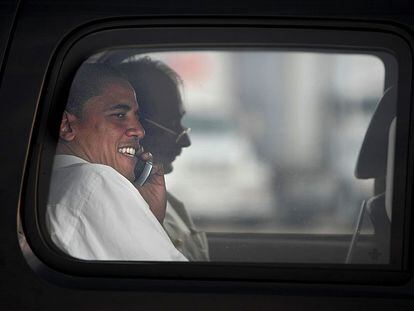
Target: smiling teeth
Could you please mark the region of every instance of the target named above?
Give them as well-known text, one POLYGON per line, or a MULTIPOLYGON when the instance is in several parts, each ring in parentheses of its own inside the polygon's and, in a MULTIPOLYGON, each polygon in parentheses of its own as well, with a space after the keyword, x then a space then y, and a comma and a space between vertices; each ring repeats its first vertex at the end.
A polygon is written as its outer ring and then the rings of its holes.
POLYGON ((136 152, 135 148, 131 147, 126 147, 122 148, 119 148, 118 151, 119 153, 129 156, 134 157, 136 153, 136 152))

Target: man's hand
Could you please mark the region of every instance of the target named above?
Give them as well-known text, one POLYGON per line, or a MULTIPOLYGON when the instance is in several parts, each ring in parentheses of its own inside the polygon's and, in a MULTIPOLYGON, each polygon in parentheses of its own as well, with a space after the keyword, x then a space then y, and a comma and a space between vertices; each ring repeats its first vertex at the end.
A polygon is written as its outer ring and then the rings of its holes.
MULTIPOLYGON (((164 173, 162 165, 154 165, 152 169, 151 173, 147 180, 143 186, 139 186, 134 184, 144 199, 148 204, 152 212, 162 225, 165 215, 166 205, 166 189, 165 184, 164 173)), ((140 156, 141 160, 146 161, 152 161, 152 157, 151 153, 147 152, 140 156)))

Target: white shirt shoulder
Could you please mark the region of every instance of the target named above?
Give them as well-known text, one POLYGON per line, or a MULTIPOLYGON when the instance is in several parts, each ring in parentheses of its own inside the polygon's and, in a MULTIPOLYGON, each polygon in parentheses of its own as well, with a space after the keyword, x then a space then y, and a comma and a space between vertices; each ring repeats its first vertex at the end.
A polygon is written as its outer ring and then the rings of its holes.
POLYGON ((127 179, 112 168, 106 165, 94 164, 82 160, 68 165, 57 165, 53 172, 49 195, 47 214, 47 222, 52 239, 56 245, 71 256, 82 259, 95 260, 132 260, 155 261, 181 261, 186 259, 173 245, 162 227, 150 210, 147 204, 138 191, 127 179))

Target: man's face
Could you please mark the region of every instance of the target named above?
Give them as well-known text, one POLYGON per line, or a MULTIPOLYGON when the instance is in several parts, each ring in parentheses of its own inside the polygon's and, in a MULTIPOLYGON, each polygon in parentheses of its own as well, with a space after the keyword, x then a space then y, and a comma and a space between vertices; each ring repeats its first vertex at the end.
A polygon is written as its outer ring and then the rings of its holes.
POLYGON ((85 103, 81 117, 76 119, 71 125, 75 133, 75 137, 71 143, 71 148, 74 154, 83 158, 92 163, 104 164, 110 166, 127 178, 132 181, 134 180, 134 169, 137 159, 134 155, 142 151, 140 145, 140 141, 144 136, 144 131, 138 119, 138 105, 136 100, 135 93, 131 86, 124 79, 119 81, 109 82, 104 86, 101 94, 91 98, 85 103))
MULTIPOLYGON (((146 134, 143 143, 145 150, 149 151, 153 154, 155 162, 164 164, 163 165, 165 173, 171 172, 173 168, 172 163, 181 152, 183 148, 190 146, 191 142, 187 134, 180 138, 180 140, 176 143, 177 136, 151 123, 143 121, 144 123, 146 134)), ((181 123, 181 119, 185 113, 180 100, 173 97, 169 99, 169 103, 163 104, 157 102, 157 98, 154 98, 150 105, 160 105, 164 108, 158 112, 148 116, 149 119, 179 134, 185 129, 181 123)))

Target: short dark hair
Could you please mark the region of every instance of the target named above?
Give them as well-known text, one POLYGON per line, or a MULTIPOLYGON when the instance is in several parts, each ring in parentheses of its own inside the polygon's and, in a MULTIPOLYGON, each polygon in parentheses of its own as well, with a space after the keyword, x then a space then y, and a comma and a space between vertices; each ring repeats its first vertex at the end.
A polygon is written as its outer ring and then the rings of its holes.
POLYGON ((124 75, 116 69, 105 64, 97 63, 84 63, 78 70, 72 83, 66 107, 67 111, 81 118, 84 105, 89 99, 102 93, 104 87, 110 83, 122 81, 128 82, 124 75))
POLYGON ((178 88, 183 84, 182 80, 176 72, 164 63, 160 61, 151 59, 151 58, 147 56, 119 64, 116 68, 120 70, 125 75, 137 94, 137 98, 140 109, 140 114, 145 117, 149 114, 162 114, 166 104, 173 105, 178 105, 182 103, 181 93, 178 88), (168 96, 173 94, 166 94, 169 92, 174 92, 176 102, 173 98, 160 102, 155 102, 151 101, 153 94, 160 92, 164 93, 168 96))

